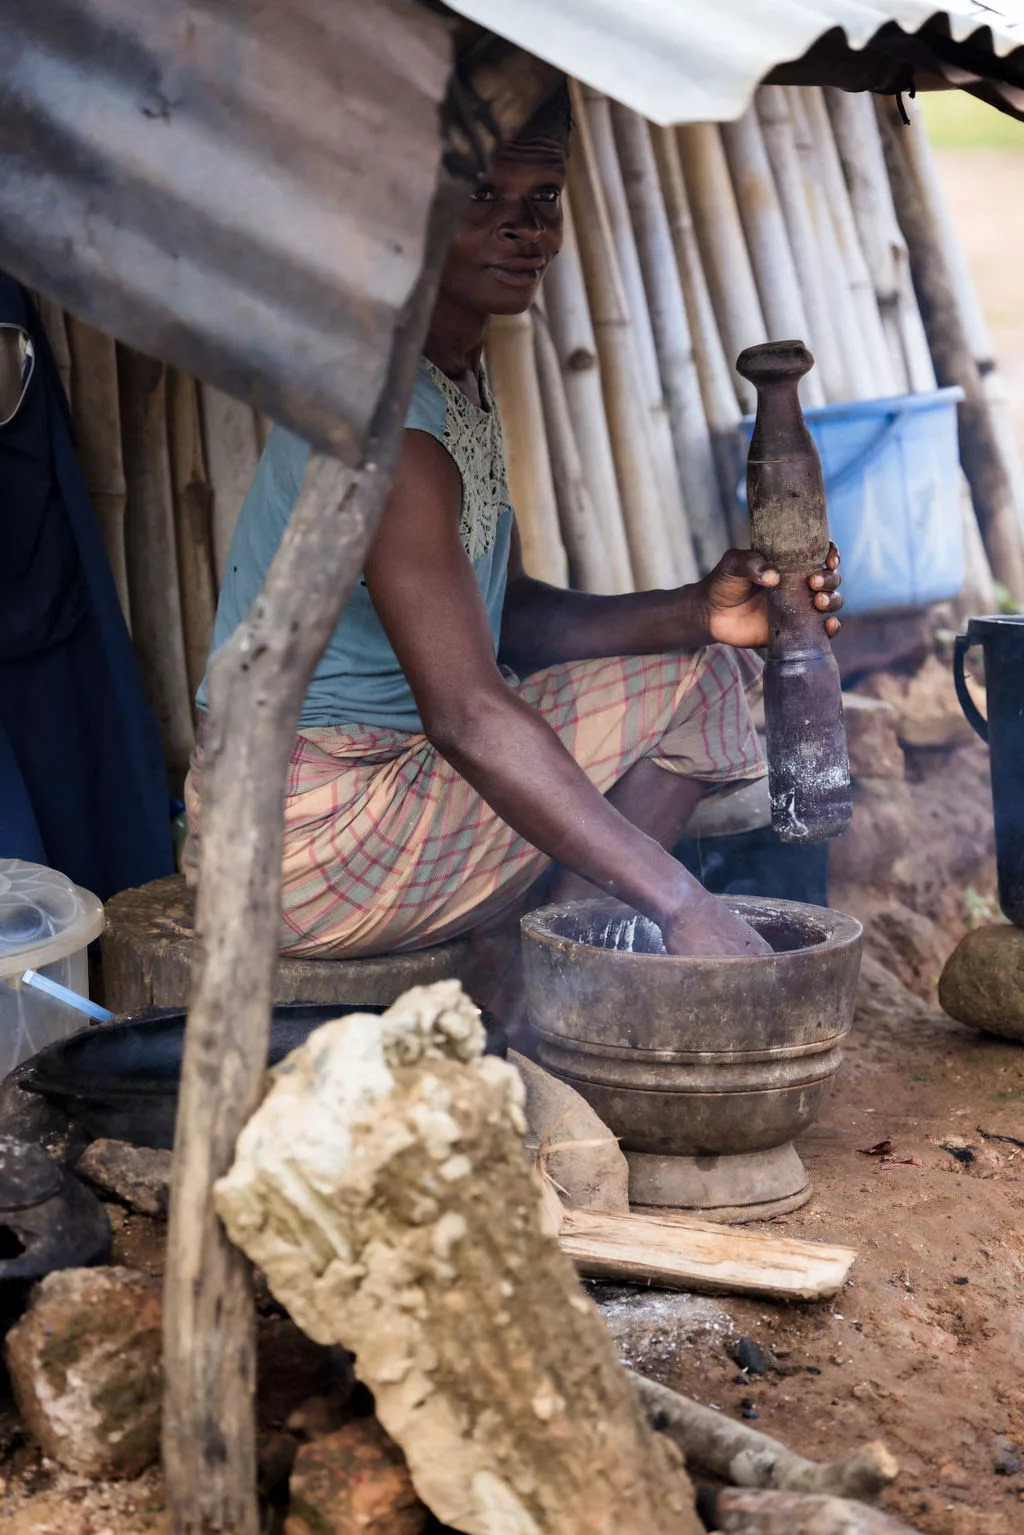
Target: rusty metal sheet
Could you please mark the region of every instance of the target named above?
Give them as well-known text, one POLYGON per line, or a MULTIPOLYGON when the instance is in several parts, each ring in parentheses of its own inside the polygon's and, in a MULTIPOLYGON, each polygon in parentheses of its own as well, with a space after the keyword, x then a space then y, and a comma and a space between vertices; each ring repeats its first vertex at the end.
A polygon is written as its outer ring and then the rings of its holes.
POLYGON ((404 0, 0 0, 0 265, 103 330, 247 400, 315 443, 351 461, 357 458, 387 370, 393 334, 419 274, 442 149, 438 111, 452 62, 446 21, 404 0))

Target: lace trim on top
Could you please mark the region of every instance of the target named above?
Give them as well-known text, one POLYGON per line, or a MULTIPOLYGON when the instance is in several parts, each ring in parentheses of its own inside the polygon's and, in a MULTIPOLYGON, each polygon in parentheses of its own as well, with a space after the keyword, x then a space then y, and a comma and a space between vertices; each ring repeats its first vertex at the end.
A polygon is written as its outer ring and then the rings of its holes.
POLYGON ((446 405, 443 444, 460 470, 463 486, 460 535, 470 559, 475 561, 485 556, 494 545, 499 518, 510 505, 505 466, 501 425, 483 369, 480 374, 480 393, 485 408, 475 406, 451 380, 428 359, 424 359, 431 378, 444 394, 446 405))

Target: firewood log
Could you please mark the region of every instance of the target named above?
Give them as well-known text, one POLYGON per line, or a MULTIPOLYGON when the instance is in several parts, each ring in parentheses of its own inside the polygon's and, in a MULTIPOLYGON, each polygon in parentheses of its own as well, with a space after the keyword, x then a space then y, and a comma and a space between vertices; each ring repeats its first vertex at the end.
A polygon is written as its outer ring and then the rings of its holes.
POLYGON ((844 1499, 797 1493, 726 1489, 719 1492, 701 1491, 700 1508, 708 1527, 725 1535, 914 1535, 912 1528, 901 1521, 879 1511, 844 1499))
POLYGON ((339 1343, 355 1353, 357 1373, 373 1391, 377 1416, 405 1453, 417 1492, 442 1522, 477 1535, 699 1535, 691 1489, 668 1441, 652 1430, 595 1307, 584 1296, 544 1212, 539 1184, 523 1152, 523 1086, 513 1066, 482 1055, 484 1036, 478 1013, 455 981, 406 992, 382 1019, 356 1013, 323 1026, 274 1073, 273 1086, 239 1138, 234 1167, 216 1186, 217 1207, 231 1238, 263 1268, 272 1291, 304 1331, 322 1344, 339 1343))
POLYGON ((882 1443, 876 1441, 862 1446, 841 1459, 822 1463, 810 1461, 769 1436, 691 1400, 655 1382, 633 1374, 641 1399, 655 1427, 668 1435, 681 1447, 689 1466, 735 1486, 765 1488, 872 1501, 898 1476, 898 1463, 882 1443))

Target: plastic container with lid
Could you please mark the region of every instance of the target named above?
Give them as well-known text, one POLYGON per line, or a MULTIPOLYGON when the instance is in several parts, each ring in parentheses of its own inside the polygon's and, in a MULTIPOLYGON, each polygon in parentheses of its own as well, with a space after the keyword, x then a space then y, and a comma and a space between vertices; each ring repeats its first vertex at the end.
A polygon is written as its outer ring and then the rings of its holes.
POLYGON ((53 869, 19 860, 0 859, 0 1078, 43 1047, 81 1028, 84 1020, 72 1007, 20 981, 25 970, 33 970, 88 998, 87 946, 103 932, 105 917, 101 901, 53 869))

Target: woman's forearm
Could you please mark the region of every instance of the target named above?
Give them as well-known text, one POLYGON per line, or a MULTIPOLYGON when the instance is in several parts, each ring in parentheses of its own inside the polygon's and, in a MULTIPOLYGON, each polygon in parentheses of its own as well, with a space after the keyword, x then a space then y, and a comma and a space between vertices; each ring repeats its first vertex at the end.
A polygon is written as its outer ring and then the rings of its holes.
POLYGON ((602 596, 562 590, 523 576, 510 582, 503 613, 499 658, 517 670, 527 671, 559 662, 617 655, 657 653, 696 649, 708 643, 702 588, 698 584, 670 590, 611 596, 602 596))
POLYGON ((551 859, 636 908, 662 926, 707 896, 700 885, 667 851, 623 817, 593 785, 548 724, 516 694, 502 685, 461 703, 444 724, 426 722, 429 737, 442 754, 509 826, 551 859))

